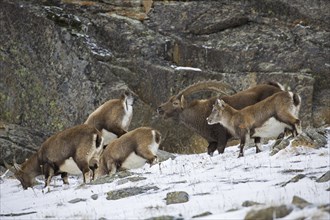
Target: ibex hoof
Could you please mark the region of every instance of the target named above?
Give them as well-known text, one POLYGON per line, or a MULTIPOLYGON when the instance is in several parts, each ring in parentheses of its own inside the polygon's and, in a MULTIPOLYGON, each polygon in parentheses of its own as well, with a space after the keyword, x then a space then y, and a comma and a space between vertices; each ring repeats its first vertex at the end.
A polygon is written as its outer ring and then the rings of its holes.
POLYGON ((239 154, 238 158, 243 157, 244 157, 244 154, 243 153, 239 153, 239 154))
POLYGON ((155 156, 155 157, 151 163, 150 162, 150 167, 158 163, 159 161, 157 156, 155 156))

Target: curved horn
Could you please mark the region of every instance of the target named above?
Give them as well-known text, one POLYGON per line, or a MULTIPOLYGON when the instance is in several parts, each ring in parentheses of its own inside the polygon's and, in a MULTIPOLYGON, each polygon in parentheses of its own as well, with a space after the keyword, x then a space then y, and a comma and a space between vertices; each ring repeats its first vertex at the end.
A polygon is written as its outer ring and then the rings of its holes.
POLYGON ((236 93, 236 92, 232 87, 225 83, 220 81, 213 80, 210 80, 206 81, 200 81, 189 86, 179 92, 176 96, 177 97, 179 97, 183 95, 186 96, 193 93, 201 91, 212 91, 219 92, 223 94, 228 96, 228 90, 230 94, 231 93, 236 93))
POLYGON ((13 159, 13 164, 14 168, 18 171, 22 170, 21 165, 17 164, 15 155, 13 159))
POLYGON ((6 168, 10 171, 14 173, 16 173, 17 169, 13 166, 11 166, 5 161, 3 161, 6 168))

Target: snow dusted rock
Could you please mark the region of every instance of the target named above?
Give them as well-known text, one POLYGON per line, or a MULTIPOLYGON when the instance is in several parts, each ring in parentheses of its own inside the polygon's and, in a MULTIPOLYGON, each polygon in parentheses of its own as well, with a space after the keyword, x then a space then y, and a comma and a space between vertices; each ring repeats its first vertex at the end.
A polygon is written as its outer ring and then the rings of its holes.
POLYGON ((98 198, 98 194, 94 194, 90 197, 94 200, 97 200, 98 198))
POLYGON ((272 156, 279 152, 281 150, 286 148, 290 143, 291 142, 287 139, 283 139, 281 140, 277 140, 274 145, 272 151, 270 152, 270 156, 272 156))
POLYGON ((297 196, 293 196, 292 203, 294 205, 302 209, 309 205, 310 205, 312 204, 307 201, 297 196))
POLYGON ((145 219, 146 220, 183 220, 183 218, 181 217, 176 217, 168 215, 165 215, 161 216, 153 217, 145 219))
POLYGON ((330 203, 326 204, 318 206, 318 207, 321 211, 328 212, 330 215, 330 203))
POLYGON ((207 216, 212 215, 212 213, 208 211, 194 216, 191 217, 193 218, 198 218, 207 216))
POLYGON ((183 191, 174 191, 176 192, 171 192, 167 193, 166 199, 166 203, 167 205, 179 203, 184 203, 189 201, 189 194, 183 191))
POLYGON ((87 200, 86 199, 80 198, 75 198, 77 199, 73 199, 67 202, 74 204, 79 202, 83 202, 87 200))
POLYGON ((312 128, 310 127, 305 130, 307 131, 305 131, 308 136, 316 142, 317 148, 323 147, 326 146, 327 142, 327 136, 326 138, 327 133, 327 129, 323 127, 317 128, 312 128))
POLYGON ((290 183, 295 183, 302 179, 306 177, 307 176, 303 174, 299 174, 297 175, 287 182, 281 185, 283 187, 290 183))
POLYGON ((158 150, 157 153, 157 155, 159 162, 162 162, 167 160, 171 158, 171 159, 175 159, 176 156, 171 153, 167 152, 168 151, 158 150))
POLYGON ((262 205, 262 203, 260 203, 252 201, 246 200, 248 201, 243 202, 242 205, 244 207, 248 207, 256 205, 262 205))
POLYGON ((142 187, 136 187, 126 188, 118 190, 110 191, 107 194, 107 200, 116 200, 128 197, 133 196, 144 193, 150 190, 158 190, 159 188, 155 186, 144 186, 142 187))
POLYGON ((280 205, 282 206, 273 206, 256 210, 252 209, 252 210, 248 212, 244 219, 247 220, 263 219, 264 220, 271 220, 284 217, 291 213, 293 209, 292 208, 285 205, 280 205))
POLYGON ((321 176, 321 177, 316 180, 316 182, 326 182, 330 180, 330 171, 327 171, 326 173, 321 176))
POLYGON ((303 133, 294 138, 292 142, 291 141, 291 146, 294 147, 298 147, 302 146, 309 147, 317 149, 318 147, 317 143, 312 140, 306 133, 303 133))

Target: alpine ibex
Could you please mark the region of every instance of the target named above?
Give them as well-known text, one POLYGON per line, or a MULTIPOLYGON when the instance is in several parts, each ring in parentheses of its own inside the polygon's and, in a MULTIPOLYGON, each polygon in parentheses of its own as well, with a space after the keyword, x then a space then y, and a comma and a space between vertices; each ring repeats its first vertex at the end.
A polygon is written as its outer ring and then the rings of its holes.
POLYGON ((157 162, 157 158, 156 154, 158 150, 161 139, 161 134, 156 130, 149 127, 141 127, 134 130, 130 131, 112 142, 106 147, 102 154, 100 159, 99 166, 95 172, 95 176, 98 177, 108 174, 112 175, 119 169, 133 169, 141 167, 146 163, 152 165, 157 162))
POLYGON ((232 107, 223 100, 217 100, 210 115, 207 119, 208 123, 211 124, 220 123, 234 136, 240 138, 240 150, 239 157, 244 156, 243 151, 244 146, 249 143, 250 136, 255 139, 256 147, 256 153, 261 152, 258 146, 260 143, 260 138, 266 138, 277 137, 279 133, 284 132, 284 128, 288 128, 294 132, 292 132, 294 136, 301 133, 301 129, 300 120, 298 119, 298 115, 301 103, 301 99, 300 96, 291 92, 283 91, 274 94, 271 96, 253 105, 245 107, 239 111, 232 107))
POLYGON ((99 107, 92 113, 89 116, 85 123, 95 127, 97 129, 102 132, 102 136, 104 137, 104 145, 107 145, 110 141, 116 137, 119 137, 127 132, 129 126, 132 118, 133 112, 133 104, 134 100, 133 96, 131 92, 125 91, 125 93, 121 95, 121 99, 113 99, 106 102, 99 107))
POLYGON ((55 134, 48 138, 41 146, 37 152, 33 154, 30 158, 20 165, 14 161, 14 166, 10 167, 6 162, 5 164, 7 168, 14 172, 15 176, 21 183, 24 189, 26 189, 33 186, 35 177, 39 175, 45 175, 45 187, 49 186, 52 176, 61 174, 64 184, 68 184, 68 173, 76 174, 83 173, 83 178, 85 183, 90 182, 92 173, 89 167, 90 159, 100 157, 103 150, 103 139, 100 132, 90 125, 78 125, 55 134))
MULTIPOLYGON (((219 153, 223 153, 227 142, 232 136, 223 126, 219 124, 209 125, 206 120, 206 119, 211 113, 213 105, 218 97, 213 97, 203 100, 194 100, 190 102, 186 101, 185 97, 193 93, 208 90, 224 92, 223 90, 230 92, 230 87, 222 82, 216 81, 202 81, 187 87, 181 91, 176 95, 172 96, 168 101, 160 105, 157 110, 160 115, 164 115, 164 118, 172 118, 176 121, 183 123, 187 127, 199 134, 208 141, 208 154, 212 156, 215 150, 217 149, 219 153)), ((233 95, 229 95, 222 97, 225 102, 237 109, 241 109, 245 107, 256 103, 278 92, 282 91, 282 86, 278 83, 273 83, 271 82, 267 84, 261 84, 243 91, 237 93, 233 95)))

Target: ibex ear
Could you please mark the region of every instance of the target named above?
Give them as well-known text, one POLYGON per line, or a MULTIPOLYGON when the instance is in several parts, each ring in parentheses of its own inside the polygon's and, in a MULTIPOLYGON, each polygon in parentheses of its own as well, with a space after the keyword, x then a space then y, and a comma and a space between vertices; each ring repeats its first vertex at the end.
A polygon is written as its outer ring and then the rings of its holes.
POLYGON ((184 108, 186 105, 186 101, 184 97, 184 95, 182 95, 181 98, 180 103, 181 101, 181 108, 184 108))

